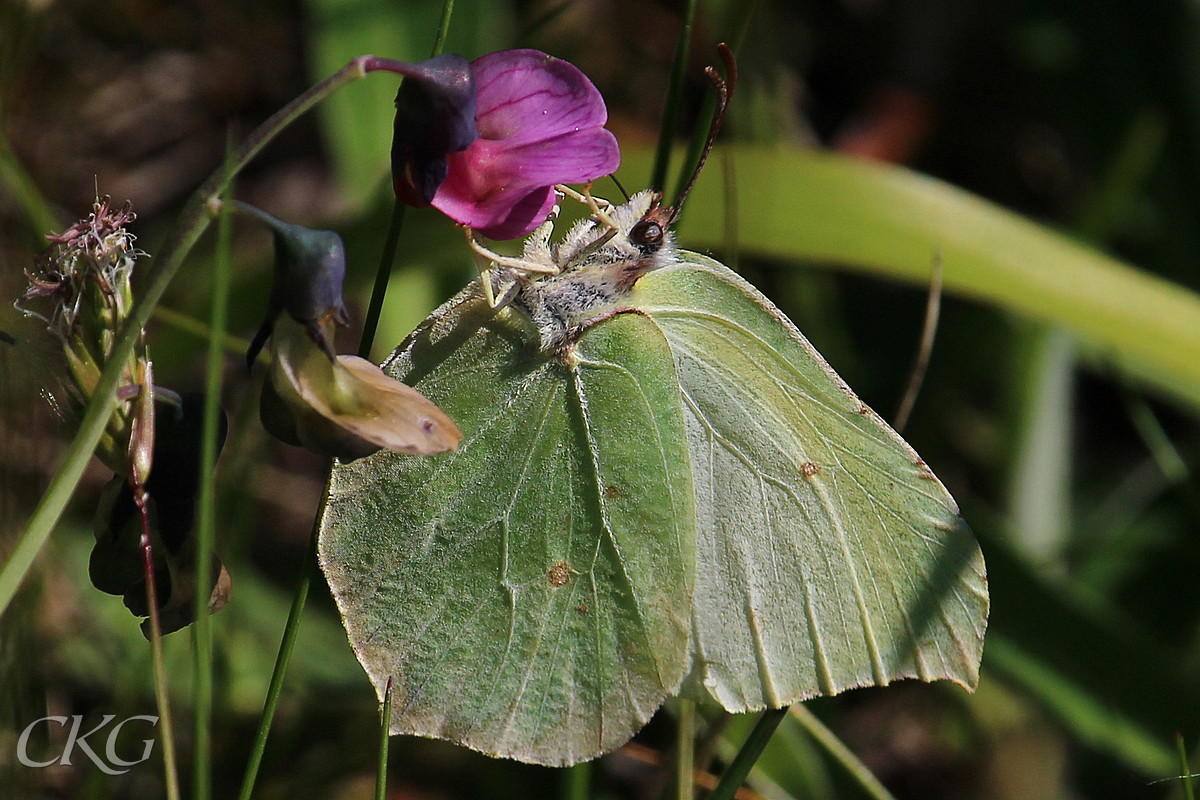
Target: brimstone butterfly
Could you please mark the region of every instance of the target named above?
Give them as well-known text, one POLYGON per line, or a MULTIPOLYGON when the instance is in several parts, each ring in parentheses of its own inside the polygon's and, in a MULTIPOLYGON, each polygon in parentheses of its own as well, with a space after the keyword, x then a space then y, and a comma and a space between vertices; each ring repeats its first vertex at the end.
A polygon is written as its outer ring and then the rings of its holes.
POLYGON ((644 192, 608 214, 615 227, 585 220, 557 245, 535 233, 523 257, 560 268, 561 274, 531 280, 502 269, 492 275, 510 286, 509 303, 493 310, 475 283, 433 313, 384 363, 385 372, 419 390, 455 418, 465 437, 456 453, 427 458, 383 452, 334 469, 322 524, 319 556, 355 651, 380 695, 392 680, 391 732, 446 738, 486 753, 549 765, 567 765, 605 753, 627 741, 671 694, 682 691, 736 712, 788 705, 809 697, 909 677, 975 686, 988 606, 983 559, 951 496, 915 452, 850 390, 780 311, 737 274, 707 257, 675 250, 664 209, 644 192))

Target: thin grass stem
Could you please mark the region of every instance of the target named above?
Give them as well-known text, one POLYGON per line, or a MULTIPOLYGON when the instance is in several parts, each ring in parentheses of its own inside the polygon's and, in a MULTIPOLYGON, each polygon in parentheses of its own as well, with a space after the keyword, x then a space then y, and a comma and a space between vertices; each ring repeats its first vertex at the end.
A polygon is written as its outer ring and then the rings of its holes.
POLYGON ((448 33, 452 16, 454 5, 454 0, 444 0, 442 14, 430 57, 436 57, 442 53, 448 33))
POLYGON ((743 783, 765 748, 780 723, 788 712, 787 708, 766 710, 757 722, 732 762, 722 775, 720 781, 708 800, 733 800, 738 789, 743 783))
POLYGON ((1185 485, 1191 479, 1191 471, 1179 450, 1172 441, 1153 410, 1143 397, 1126 391, 1125 397, 1127 412, 1136 430, 1158 468, 1169 483, 1179 486, 1185 485))
POLYGON ((897 432, 903 432, 911 415, 928 369, 940 316, 943 278, 942 260, 940 252, 934 254, 931 266, 931 276, 922 330, 917 351, 906 388, 895 415, 893 426, 897 432))
POLYGON ((194 700, 193 733, 193 799, 207 800, 211 793, 211 727, 213 684, 212 628, 208 610, 212 580, 212 555, 215 541, 216 495, 215 469, 219 446, 220 406, 224 359, 223 343, 227 326, 231 269, 231 217, 228 203, 222 202, 218 225, 218 237, 213 276, 213 296, 210 323, 210 336, 207 356, 196 540, 196 590, 194 599, 193 650, 194 661, 193 672, 194 700))
POLYGON ((165 664, 159 613, 148 504, 144 486, 134 486, 134 495, 141 519, 140 549, 142 554, 148 616, 147 625, 151 651, 155 698, 159 718, 158 727, 162 744, 164 775, 167 800, 179 800, 180 795, 173 730, 165 672, 165 664))
POLYGON ((313 529, 283 634, 268 688, 263 710, 251 749, 250 755, 238 799, 249 800, 254 788, 272 723, 277 710, 287 669, 295 646, 303 611, 313 576, 317 568, 318 525, 323 514, 327 495, 324 495, 314 519, 313 529))
POLYGON ((394 200, 391 216, 373 285, 364 322, 357 354, 360 358, 369 359, 387 291, 400 235, 407 207, 398 200, 394 200))
POLYGON ((671 151, 677 129, 685 77, 696 7, 696 0, 687 0, 684 11, 664 113, 662 118, 651 180, 651 187, 660 190, 664 189, 671 151))
POLYGON ((1177 733, 1175 738, 1178 755, 1180 760, 1181 770, 1181 780, 1183 792, 1185 800, 1195 800, 1194 790, 1192 784, 1193 773, 1190 767, 1188 755, 1184 741, 1183 736, 1177 733))
POLYGON ((695 796, 695 751, 697 710, 695 701, 688 698, 680 698, 676 737, 676 796, 678 800, 692 800, 695 796))
POLYGON ((874 800, 896 800, 893 796, 852 751, 809 710, 801 704, 790 707, 790 714, 821 747, 855 780, 866 795, 874 800))
POLYGON ((570 767, 563 771, 564 785, 563 797, 567 800, 587 800, 590 796, 592 769, 592 762, 583 762, 570 767))
POLYGON ((381 718, 376 787, 376 800, 386 800, 387 772, 390 739, 389 735, 391 715, 392 691, 392 679, 389 675, 385 690, 381 713, 381 718))
POLYGON ((30 221, 30 240, 38 242, 45 247, 45 241, 39 235, 58 228, 58 221, 49 204, 14 152, 4 130, 0 127, 0 186, 6 187, 10 196, 16 200, 30 221))
MULTIPOLYGON (((182 312, 163 306, 159 306, 152 315, 155 320, 171 327, 178 331, 202 339, 207 342, 213 337, 213 333, 208 323, 199 320, 182 312)), ((223 350, 232 355, 244 356, 250 345, 250 340, 243 337, 232 335, 227 331, 221 337, 216 337, 223 350)))

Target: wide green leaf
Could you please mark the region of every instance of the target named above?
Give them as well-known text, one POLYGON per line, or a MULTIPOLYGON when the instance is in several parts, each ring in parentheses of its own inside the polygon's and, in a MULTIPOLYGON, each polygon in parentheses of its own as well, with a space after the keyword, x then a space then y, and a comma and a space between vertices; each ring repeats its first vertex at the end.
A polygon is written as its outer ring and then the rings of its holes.
POLYGON ((908 677, 952 680, 971 688, 977 683, 988 604, 982 555, 948 492, 914 451, 846 386, 785 316, 744 280, 713 260, 684 252, 682 262, 649 274, 637 284, 632 303, 659 324, 670 344, 681 384, 696 495, 698 541, 693 647, 697 677, 727 711, 777 708, 811 696, 908 677))
POLYGON ((393 684, 391 732, 442 737, 488 753, 557 766, 590 758, 626 742, 680 684, 687 670, 694 553, 693 495, 677 378, 666 342, 649 318, 622 314, 591 329, 568 361, 542 356, 529 322, 512 308, 493 313, 479 297, 465 293, 441 308, 406 341, 384 367, 389 374, 415 386, 455 418, 466 437, 455 454, 428 459, 383 452, 334 470, 320 543, 321 561, 357 655, 381 696, 389 679, 393 684))

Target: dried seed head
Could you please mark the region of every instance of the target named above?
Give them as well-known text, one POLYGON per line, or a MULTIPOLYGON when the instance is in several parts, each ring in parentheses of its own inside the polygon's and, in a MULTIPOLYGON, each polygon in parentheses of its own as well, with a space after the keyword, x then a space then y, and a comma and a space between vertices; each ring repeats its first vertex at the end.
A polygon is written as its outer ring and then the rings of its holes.
MULTIPOLYGON (((132 275, 138 259, 146 254, 135 247, 135 237, 126 228, 136 217, 129 202, 115 208, 108 196, 97 199, 89 216, 60 233, 48 235, 49 246, 27 273, 28 288, 13 305, 25 314, 41 319, 61 342, 76 396, 84 405, 90 400, 113 347, 133 308, 132 275)), ((144 342, 140 342, 123 368, 120 386, 127 391, 120 399, 96 453, 115 473, 128 474, 131 468, 129 459, 136 454, 128 450, 138 414, 136 401, 145 376, 150 374, 144 342)), ((151 436, 142 435, 136 443, 139 454, 152 445, 151 436)))
POLYGON ((25 293, 14 305, 24 313, 43 319, 53 333, 65 340, 72 336, 87 314, 93 315, 107 329, 118 330, 128 313, 131 302, 131 276, 138 257, 146 255, 134 246, 136 237, 125 228, 137 218, 128 200, 119 208, 113 208, 110 196, 96 200, 91 214, 61 233, 47 235, 50 245, 27 274, 29 285, 25 293), (43 313, 29 305, 38 303, 44 298, 50 298, 50 307, 43 313), (95 294, 87 297, 89 290, 95 294))

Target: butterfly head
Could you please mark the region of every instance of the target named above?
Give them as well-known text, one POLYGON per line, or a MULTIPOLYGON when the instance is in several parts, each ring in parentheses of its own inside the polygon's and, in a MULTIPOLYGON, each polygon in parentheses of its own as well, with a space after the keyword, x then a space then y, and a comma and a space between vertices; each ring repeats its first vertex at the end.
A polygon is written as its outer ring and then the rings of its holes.
POLYGON ((675 238, 669 227, 674 211, 661 205, 661 194, 643 190, 625 203, 608 209, 602 220, 592 219, 579 221, 554 248, 553 259, 561 273, 568 274, 600 270, 611 275, 613 279, 627 287, 640 276, 676 260, 675 238))
POLYGON ((712 66, 705 70, 716 88, 718 100, 703 148, 690 176, 672 205, 663 205, 661 191, 643 191, 594 219, 577 224, 558 247, 554 260, 562 273, 594 265, 602 265, 612 271, 611 265, 621 264, 618 277, 619 288, 626 291, 643 275, 678 260, 672 227, 711 152, 725 116, 731 94, 736 84, 736 64, 728 47, 720 45, 718 50, 727 67, 728 79, 723 79, 712 66))
POLYGON ((723 119, 736 78, 736 69, 727 47, 718 48, 726 62, 729 79, 724 81, 712 67, 707 71, 718 92, 718 105, 699 159, 692 174, 673 205, 663 205, 661 192, 650 190, 639 192, 621 205, 599 204, 590 196, 571 193, 577 199, 586 202, 593 211, 593 217, 578 221, 558 243, 551 244, 552 220, 526 241, 522 262, 537 266, 520 275, 520 264, 512 284, 516 305, 530 317, 539 332, 541 350, 546 353, 561 353, 571 346, 588 326, 615 314, 634 310, 625 306, 638 279, 651 272, 679 261, 672 227, 710 152, 723 119))

